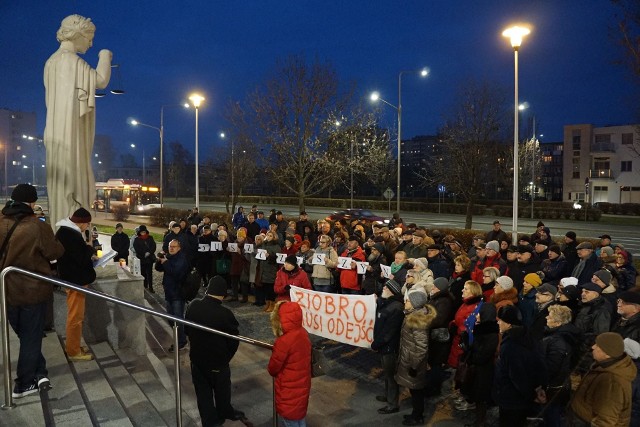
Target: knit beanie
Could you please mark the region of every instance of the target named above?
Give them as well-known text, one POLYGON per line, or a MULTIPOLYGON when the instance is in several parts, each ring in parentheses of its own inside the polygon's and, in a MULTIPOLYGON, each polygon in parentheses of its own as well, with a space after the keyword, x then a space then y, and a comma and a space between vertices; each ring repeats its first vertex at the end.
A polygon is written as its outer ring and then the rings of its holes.
POLYGON ((486 245, 486 248, 489 249, 494 250, 492 251, 499 252, 500 250, 500 245, 498 241, 496 240, 491 240, 493 241, 489 241, 486 245))
POLYGON ((561 255, 561 250, 559 246, 554 244, 550 246, 549 247, 549 252, 553 252, 559 255, 561 255))
POLYGON ((294 266, 298 266, 297 259, 295 255, 290 255, 285 258, 285 262, 294 266))
POLYGON ((80 209, 76 210, 70 218, 71 221, 78 224, 86 223, 90 223, 92 219, 92 217, 89 211, 88 211, 84 208, 78 208, 80 209))
POLYGON ((227 296, 227 282, 222 276, 216 275, 210 279, 208 285, 206 293, 209 295, 218 296, 227 296))
POLYGON ((631 357, 633 359, 638 359, 640 356, 640 344, 636 341, 629 338, 626 338, 623 340, 624 344, 624 349, 625 353, 631 357))
POLYGON ((418 267, 422 269, 427 269, 428 267, 428 262, 427 258, 421 257, 423 258, 418 258, 414 259, 413 264, 413 265, 418 267))
POLYGON ((399 283, 392 279, 390 279, 385 282, 384 286, 385 286, 395 295, 400 295, 401 293, 401 287, 399 283))
POLYGON ((434 286, 440 291, 444 291, 448 290, 449 286, 449 282, 446 278, 442 277, 439 277, 434 280, 434 286))
POLYGON ((624 354, 624 342, 622 337, 620 334, 613 332, 606 332, 601 334, 596 337, 596 343, 606 354, 612 358, 616 358, 624 354))
POLYGON ((13 190, 11 194, 11 199, 17 202, 31 203, 35 203, 38 199, 36 187, 26 183, 24 184, 18 184, 13 190))
POLYGON ((513 288, 513 280, 508 276, 501 276, 496 279, 496 283, 505 291, 510 289, 513 288))
POLYGON ((522 324, 521 320, 521 316, 519 310, 513 305, 505 305, 498 310, 497 317, 502 321, 511 325, 520 325, 522 324))
POLYGON ((427 297, 426 293, 420 290, 416 290, 408 293, 407 297, 411 304, 414 309, 421 309, 426 305, 427 301, 427 297))
POLYGON ((540 277, 535 273, 529 273, 524 277, 524 281, 530 284, 535 288, 541 285, 542 281, 540 277))
POLYGON ((597 271, 594 273, 594 276, 598 277, 604 284, 608 286, 610 283, 612 278, 612 274, 606 269, 602 269, 597 271))

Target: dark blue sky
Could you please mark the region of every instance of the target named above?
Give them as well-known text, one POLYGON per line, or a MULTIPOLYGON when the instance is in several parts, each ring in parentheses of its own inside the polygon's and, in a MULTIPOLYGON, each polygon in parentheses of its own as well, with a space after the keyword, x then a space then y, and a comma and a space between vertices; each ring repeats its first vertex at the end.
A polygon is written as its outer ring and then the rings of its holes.
MULTIPOLYGON (((64 17, 74 12, 91 18, 98 27, 93 46, 83 58, 95 67, 99 50, 106 47, 114 52, 114 63, 120 64, 125 96, 109 95, 98 100, 97 132, 111 135, 116 146, 125 151, 130 143, 142 144, 149 152, 157 148, 157 133, 149 129, 132 128, 125 122, 129 116, 155 126, 159 125, 160 105, 181 103, 195 89, 207 98, 200 112, 201 157, 209 157, 208 145, 217 141, 218 132, 225 129, 221 111, 230 100, 240 100, 274 68, 275 60, 295 53, 332 62, 342 80, 355 82, 363 99, 374 89, 390 102, 397 104, 397 72, 429 66, 432 74, 426 79, 410 75, 403 76, 403 138, 437 131, 458 89, 468 78, 485 79, 504 85, 510 100, 513 96, 513 53, 507 39, 501 36, 502 30, 514 22, 528 22, 533 29, 522 45, 520 59, 520 100, 530 102, 530 114, 535 114, 545 141, 560 141, 564 123, 624 124, 636 121, 634 101, 637 93, 626 69, 613 63, 623 55, 611 37, 614 9, 609 0, 424 0, 312 1, 308 0, 160 1, 61 1, 24 0, 0 3, 0 107, 38 112, 38 133, 43 133, 45 112, 42 73, 44 62, 59 47, 54 35, 64 17)), ((166 141, 180 139, 190 150, 193 143, 193 111, 165 110, 166 141)), ((382 125, 395 126, 395 111, 387 108, 382 125)), ((119 83, 114 73, 110 88, 119 83)))

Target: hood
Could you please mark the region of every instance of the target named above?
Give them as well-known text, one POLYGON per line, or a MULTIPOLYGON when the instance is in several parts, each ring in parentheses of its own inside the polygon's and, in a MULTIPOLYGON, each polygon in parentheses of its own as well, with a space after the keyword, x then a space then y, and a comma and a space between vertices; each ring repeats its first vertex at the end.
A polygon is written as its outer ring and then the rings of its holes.
POLYGON ((20 214, 25 215, 34 215, 34 211, 31 209, 30 205, 22 202, 17 202, 10 200, 5 204, 5 206, 2 210, 2 214, 8 216, 15 216, 20 214))
POLYGON ((64 218, 62 219, 56 223, 56 227, 65 227, 70 228, 80 233, 82 233, 81 229, 73 222, 68 218, 64 218))
POLYGON ((607 372, 619 377, 626 381, 631 382, 635 379, 637 373, 637 369, 633 361, 629 356, 625 354, 623 358, 619 361, 614 362, 611 360, 604 361, 604 366, 602 365, 596 364, 592 371, 599 372, 607 372))
POLYGON ((299 328, 302 328, 302 311, 300 306, 297 302, 281 301, 276 303, 275 307, 271 314, 271 324, 274 335, 277 337, 281 336, 286 333, 299 328))
POLYGON ((432 305, 426 304, 422 309, 414 310, 406 314, 405 319, 406 326, 416 329, 428 329, 435 318, 437 314, 436 310, 432 305))

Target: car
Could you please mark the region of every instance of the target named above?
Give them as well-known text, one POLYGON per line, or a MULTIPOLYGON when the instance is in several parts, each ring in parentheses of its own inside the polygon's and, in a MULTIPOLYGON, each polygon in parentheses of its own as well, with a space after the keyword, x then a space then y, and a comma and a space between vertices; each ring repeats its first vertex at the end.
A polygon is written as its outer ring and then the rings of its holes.
POLYGON ((371 211, 367 209, 347 209, 343 210, 337 211, 327 217, 326 220, 331 221, 335 221, 343 219, 347 221, 350 221, 355 219, 360 220, 364 220, 372 222, 384 223, 388 223, 390 221, 381 216, 375 214, 371 211))

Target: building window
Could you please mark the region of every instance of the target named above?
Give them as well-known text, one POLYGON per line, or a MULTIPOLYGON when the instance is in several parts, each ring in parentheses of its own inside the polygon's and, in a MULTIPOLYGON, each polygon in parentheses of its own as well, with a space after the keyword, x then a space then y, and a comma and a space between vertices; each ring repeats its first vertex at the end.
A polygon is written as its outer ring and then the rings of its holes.
POLYGON ((579 136, 574 136, 572 142, 573 150, 580 150, 581 137, 579 136))
POLYGON ((633 144, 634 138, 634 137, 633 133, 623 133, 622 136, 622 145, 629 145, 633 144))
POLYGON ((621 172, 631 172, 632 170, 632 161, 621 161, 621 172))
POLYGON ((611 141, 611 134, 596 134, 595 137, 595 142, 598 143, 610 143, 611 141))

